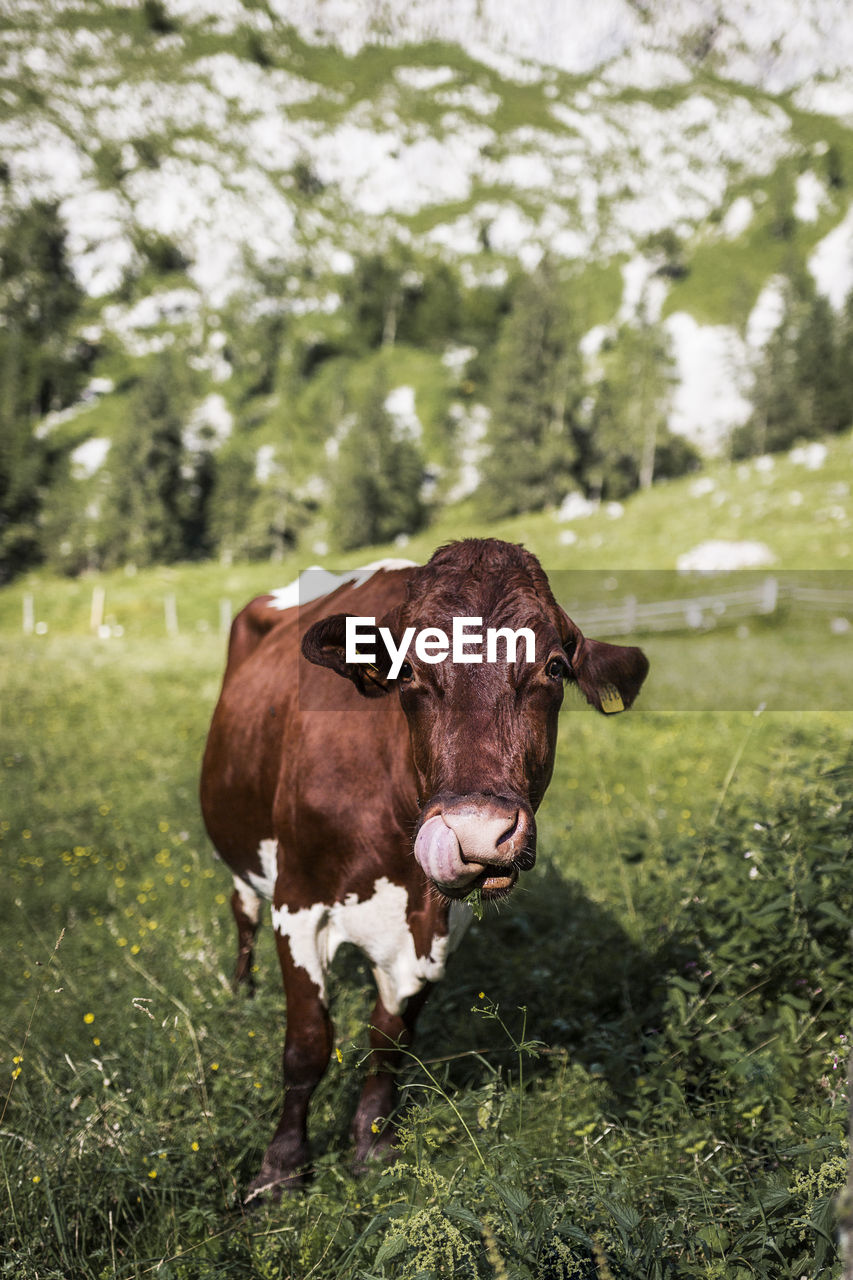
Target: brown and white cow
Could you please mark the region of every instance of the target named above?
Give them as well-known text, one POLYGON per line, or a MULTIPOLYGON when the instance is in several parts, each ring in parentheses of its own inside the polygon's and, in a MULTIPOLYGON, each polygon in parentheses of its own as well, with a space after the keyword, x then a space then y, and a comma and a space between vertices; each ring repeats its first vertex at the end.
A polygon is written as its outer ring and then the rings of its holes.
POLYGON ((587 639, 556 602, 537 558, 519 546, 489 539, 458 541, 438 550, 426 566, 381 567, 359 572, 329 593, 297 608, 291 591, 254 599, 234 621, 222 692, 214 715, 203 764, 201 799, 205 823, 216 849, 234 873, 232 905, 240 935, 236 981, 252 981, 252 952, 263 896, 272 900, 272 919, 287 999, 283 1112, 250 1193, 299 1185, 308 1162, 307 1119, 309 1100, 330 1059, 334 1041, 326 994, 326 974, 339 944, 352 942, 367 955, 379 991, 370 1026, 371 1065, 352 1124, 356 1165, 393 1142, 392 1116, 395 1108, 395 1073, 424 1001, 472 917, 465 897, 477 888, 483 900, 501 898, 535 862, 535 814, 550 780, 565 682, 576 684, 591 705, 603 711, 631 706, 649 669, 642 651, 587 639), (346 615, 374 618, 399 645, 407 627, 452 629, 453 618, 482 618, 483 627, 527 629, 535 635, 534 657, 521 645, 514 661, 475 662, 421 661, 411 646, 395 678, 378 634, 373 663, 346 661, 346 615))

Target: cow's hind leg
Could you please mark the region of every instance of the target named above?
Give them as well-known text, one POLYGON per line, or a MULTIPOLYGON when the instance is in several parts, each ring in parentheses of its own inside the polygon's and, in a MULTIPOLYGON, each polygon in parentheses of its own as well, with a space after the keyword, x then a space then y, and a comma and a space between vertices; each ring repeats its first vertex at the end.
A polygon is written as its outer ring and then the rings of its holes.
POLYGON ((371 1015, 369 1073, 364 1085, 350 1132, 355 1143, 354 1172, 364 1172, 368 1158, 390 1156, 397 1132, 392 1119, 397 1103, 397 1074, 404 1060, 406 1048, 411 1044, 418 1015, 432 988, 431 982, 409 999, 401 1014, 389 1014, 379 997, 371 1015))
POLYGON ((288 937, 276 931, 276 939, 284 981, 287 1007, 287 1021, 283 1061, 284 1101, 279 1123, 263 1159, 261 1169, 247 1192, 246 1203, 267 1190, 276 1199, 284 1188, 295 1192, 304 1184, 309 1157, 307 1115, 312 1094, 327 1068, 332 1051, 333 1029, 325 1001, 325 993, 304 968, 294 962, 288 937))
POLYGON ((243 881, 235 876, 234 881, 235 887, 231 897, 231 905, 238 932, 238 953, 232 984, 236 990, 245 984, 251 996, 255 990, 254 967, 254 945, 260 921, 261 899, 257 893, 243 881))

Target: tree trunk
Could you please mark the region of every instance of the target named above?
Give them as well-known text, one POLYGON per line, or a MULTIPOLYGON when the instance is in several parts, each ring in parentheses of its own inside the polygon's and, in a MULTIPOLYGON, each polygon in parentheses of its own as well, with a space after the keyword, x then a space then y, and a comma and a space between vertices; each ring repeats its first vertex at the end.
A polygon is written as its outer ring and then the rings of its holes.
POLYGON ((402 297, 399 291, 391 296, 385 313, 382 340, 382 346, 386 347, 395 345, 399 311, 402 301, 402 297))
POLYGON ((653 482, 656 451, 656 425, 653 419, 647 427, 644 439, 638 476, 640 490, 651 489, 653 482))

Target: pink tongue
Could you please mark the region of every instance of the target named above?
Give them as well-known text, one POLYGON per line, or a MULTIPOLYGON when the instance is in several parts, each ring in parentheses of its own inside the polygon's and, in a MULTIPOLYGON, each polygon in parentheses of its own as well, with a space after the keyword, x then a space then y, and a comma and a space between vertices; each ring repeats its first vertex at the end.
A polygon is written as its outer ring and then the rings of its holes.
POLYGON ((439 814, 426 821, 419 831, 414 846, 415 855, 422 868, 429 877, 439 884, 458 887, 475 879, 484 869, 478 864, 462 861, 459 844, 454 833, 439 814))

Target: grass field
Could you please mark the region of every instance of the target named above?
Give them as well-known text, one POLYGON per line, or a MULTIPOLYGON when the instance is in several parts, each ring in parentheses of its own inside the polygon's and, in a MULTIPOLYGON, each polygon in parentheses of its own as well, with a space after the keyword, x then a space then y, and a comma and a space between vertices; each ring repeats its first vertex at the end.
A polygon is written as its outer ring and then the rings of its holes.
MULTIPOLYGON (((0 593, 0 861, 5 889, 0 906, 4 982, 0 1002, 0 1234, 0 1274, 28 1280, 158 1277, 321 1277, 337 1280, 432 1277, 830 1277, 837 1274, 832 1203, 845 1178, 845 1067, 853 989, 848 947, 853 823, 853 714, 827 708, 800 713, 655 710, 654 673, 688 689, 700 671, 723 683, 738 661, 730 633, 647 643, 654 667, 648 694, 628 716, 603 719, 569 696, 554 779, 540 814, 540 862, 511 901, 475 924, 424 1016, 404 1080, 404 1149, 398 1165, 352 1178, 347 1128, 358 1091, 372 981, 357 954, 342 952, 335 968, 336 1049, 312 1109, 315 1178, 305 1194, 245 1215, 238 1196, 256 1170, 279 1109, 283 1000, 269 928, 261 932, 257 998, 235 998, 227 987, 234 956, 228 875, 212 858, 195 800, 199 760, 221 673, 224 644, 215 627, 218 596, 241 598, 269 583, 270 566, 202 567, 99 580, 126 632, 105 642, 86 634, 92 585, 36 578, 0 593), (46 635, 20 636, 20 607, 26 589, 50 624, 46 635), (182 634, 164 633, 162 591, 178 593, 182 634)), ((815 680, 845 668, 825 627, 793 665, 815 680)), ((649 502, 677 503, 674 490, 630 503, 617 534, 627 548, 633 527, 663 528, 649 502)), ((825 567, 844 567, 835 527, 822 531, 825 567)), ((767 629, 767 664, 785 650, 784 633, 767 629)), ((549 517, 540 517, 541 553, 548 564, 549 517)), ((774 539, 774 499, 761 534, 774 539)), ((699 520, 682 493, 685 523, 699 520)))

